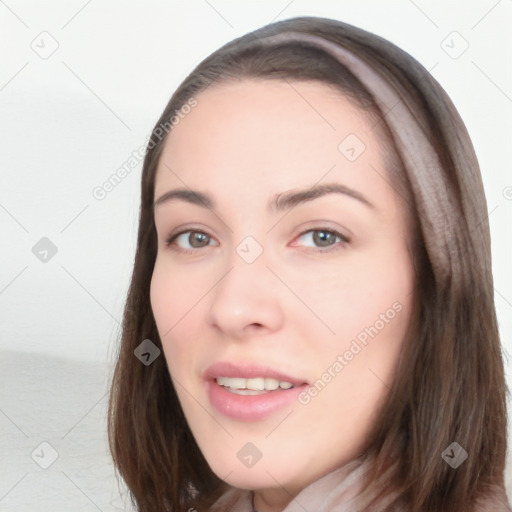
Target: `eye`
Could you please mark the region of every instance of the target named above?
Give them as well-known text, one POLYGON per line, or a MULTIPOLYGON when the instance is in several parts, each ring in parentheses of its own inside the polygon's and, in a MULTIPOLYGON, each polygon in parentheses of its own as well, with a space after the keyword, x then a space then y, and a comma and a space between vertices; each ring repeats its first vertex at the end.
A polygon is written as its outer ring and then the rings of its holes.
POLYGON ((213 239, 207 234, 200 231, 189 230, 187 231, 183 231, 170 235, 165 242, 166 247, 172 248, 178 252, 191 253, 196 251, 194 250, 210 245, 209 243, 213 239), (189 247, 183 247, 179 244, 189 244, 189 247))
POLYGON ((311 229, 302 233, 298 238, 303 240, 312 242, 314 250, 320 250, 320 252, 327 252, 341 249, 346 244, 350 242, 348 238, 335 230, 323 228, 318 228, 314 229, 311 229), (336 243, 336 239, 338 239, 338 243, 336 243))
MULTIPOLYGON (((350 242, 348 238, 337 231, 330 229, 320 228, 311 229, 300 234, 298 238, 300 240, 313 242, 313 246, 309 245, 316 251, 327 252, 341 249, 346 244, 350 242)), ((172 234, 165 240, 165 245, 175 251, 185 253, 189 253, 197 252, 197 250, 211 245, 216 245, 210 243, 213 239, 205 232, 193 230, 183 230, 177 233, 172 234)))

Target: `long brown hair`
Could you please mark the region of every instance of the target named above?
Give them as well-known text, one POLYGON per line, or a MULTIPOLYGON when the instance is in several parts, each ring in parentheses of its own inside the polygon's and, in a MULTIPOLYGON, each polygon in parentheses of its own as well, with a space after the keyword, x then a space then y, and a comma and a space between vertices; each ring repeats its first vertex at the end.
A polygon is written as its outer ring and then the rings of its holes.
POLYGON ((148 144, 142 172, 140 217, 135 261, 124 313, 118 357, 112 381, 108 413, 109 443, 115 466, 128 486, 132 500, 140 512, 206 510, 228 487, 212 472, 192 436, 171 381, 164 356, 147 366, 134 356, 134 350, 147 338, 163 351, 151 309, 149 289, 157 251, 157 239, 153 215, 155 174, 166 136, 162 137, 162 126, 169 126, 182 107, 211 85, 245 78, 271 80, 312 80, 332 85, 355 102, 365 114, 378 121, 378 131, 389 147, 390 176, 409 209, 413 227, 411 242, 416 271, 415 312, 393 384, 376 421, 363 458, 367 467, 367 506, 379 510, 389 510, 469 512, 488 496, 498 496, 503 507, 508 507, 503 482, 507 442, 506 385, 495 308, 486 202, 479 167, 467 130, 447 95, 420 63, 391 43, 375 35, 336 20, 311 17, 300 17, 273 23, 226 44, 202 61, 179 86, 156 124, 148 144), (295 41, 261 45, 262 38, 288 32, 317 35, 355 53, 385 77, 393 76, 393 86, 413 110, 441 163, 445 182, 429 180, 429 169, 402 165, 401 156, 386 125, 386 112, 381 112, 372 95, 348 69, 319 47, 295 41), (468 459, 454 470, 440 455, 454 441, 468 453, 468 459), (448 185, 450 206, 424 200, 448 185), (435 233, 443 212, 453 212, 441 219, 446 231, 435 233), (440 260, 447 262, 444 274, 437 264, 440 260), (430 241, 435 235, 443 242, 435 245, 430 241))

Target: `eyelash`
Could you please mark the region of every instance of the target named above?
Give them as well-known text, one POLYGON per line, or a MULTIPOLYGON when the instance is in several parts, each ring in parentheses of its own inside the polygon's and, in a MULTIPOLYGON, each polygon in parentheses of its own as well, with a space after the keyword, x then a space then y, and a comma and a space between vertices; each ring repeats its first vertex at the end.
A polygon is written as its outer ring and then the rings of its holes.
MULTIPOLYGON (((312 233, 317 232, 327 233, 341 239, 341 241, 334 245, 324 248, 320 247, 312 248, 313 252, 328 253, 343 249, 346 244, 351 243, 348 238, 337 231, 332 229, 323 228, 319 227, 306 230, 298 235, 297 238, 300 238, 306 234, 312 232, 312 233)), ((176 239, 183 234, 190 233, 199 233, 205 235, 210 239, 213 237, 202 231, 191 229, 185 229, 174 234, 169 235, 165 241, 165 246, 176 252, 191 254, 198 251, 198 250, 209 246, 193 249, 183 249, 175 244, 176 239)))

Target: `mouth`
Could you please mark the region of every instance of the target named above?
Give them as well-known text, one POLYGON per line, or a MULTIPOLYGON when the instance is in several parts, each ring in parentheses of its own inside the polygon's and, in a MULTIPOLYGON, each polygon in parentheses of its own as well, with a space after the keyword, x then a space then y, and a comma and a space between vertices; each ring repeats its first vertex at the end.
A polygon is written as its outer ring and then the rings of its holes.
POLYGON ((209 399, 212 406, 223 415, 239 421, 258 421, 263 420, 276 413, 294 401, 299 393, 308 387, 308 383, 303 379, 290 376, 268 367, 250 364, 216 363, 208 368, 204 375, 209 399))
POLYGON ((218 384, 225 387, 229 392, 241 395, 259 395, 278 390, 286 390, 298 386, 288 381, 282 381, 275 378, 265 378, 261 377, 251 378, 235 378, 222 376, 215 379, 218 384))

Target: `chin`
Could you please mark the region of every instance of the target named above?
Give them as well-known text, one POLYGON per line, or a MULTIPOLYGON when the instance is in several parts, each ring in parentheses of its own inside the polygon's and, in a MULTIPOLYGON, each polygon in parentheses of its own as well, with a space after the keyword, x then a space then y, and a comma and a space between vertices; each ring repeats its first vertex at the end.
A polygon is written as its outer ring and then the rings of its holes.
POLYGON ((227 450, 223 456, 216 453, 215 461, 212 461, 208 456, 207 460, 211 470, 221 479, 231 486, 240 489, 254 490, 272 488, 281 485, 287 488, 289 487, 293 479, 296 484, 300 477, 294 478, 289 469, 293 468, 296 474, 301 471, 300 467, 289 460, 283 460, 282 464, 274 457, 270 457, 266 462, 264 456, 251 467, 246 467, 239 459, 226 458, 227 450))

